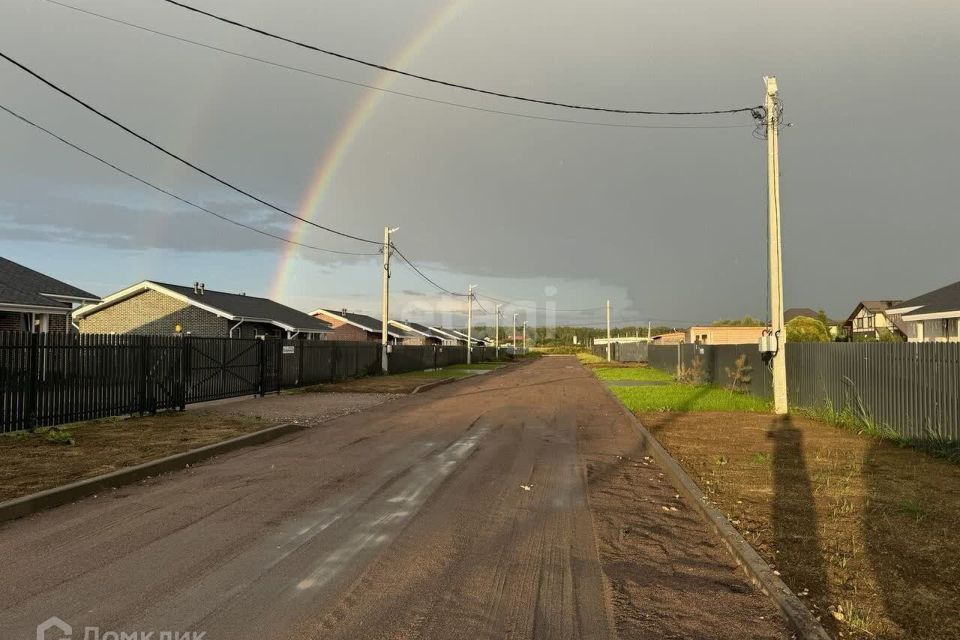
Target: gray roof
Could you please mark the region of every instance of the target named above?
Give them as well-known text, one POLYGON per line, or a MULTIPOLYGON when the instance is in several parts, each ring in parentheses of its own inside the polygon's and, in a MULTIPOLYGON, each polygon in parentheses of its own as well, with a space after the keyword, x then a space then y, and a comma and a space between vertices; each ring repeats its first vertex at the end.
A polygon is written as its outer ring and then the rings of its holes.
POLYGON ((960 311, 960 282, 956 282, 898 304, 897 308, 921 307, 908 313, 908 315, 960 311))
POLYGON ((49 307, 63 307, 67 309, 71 307, 70 303, 50 296, 58 296, 79 301, 88 301, 99 300, 98 296, 58 280, 0 256, 0 303, 49 307))
POLYGON ((329 323, 305 313, 266 298, 215 291, 206 288, 202 294, 198 293, 191 287, 151 281, 160 286, 175 292, 200 304, 211 307, 237 318, 261 319, 278 323, 298 330, 310 332, 327 332, 332 328, 329 323))
POLYGON ((449 337, 435 330, 428 326, 409 321, 403 321, 402 324, 411 328, 411 329, 428 337, 443 340, 449 339, 449 337))
MULTIPOLYGON (((330 315, 342 318, 362 328, 366 331, 374 333, 381 333, 382 329, 382 320, 362 314, 347 312, 342 310, 324 309, 322 311, 330 315)), ((388 335, 392 335, 396 337, 403 338, 407 337, 411 335, 396 326, 388 327, 388 335)))

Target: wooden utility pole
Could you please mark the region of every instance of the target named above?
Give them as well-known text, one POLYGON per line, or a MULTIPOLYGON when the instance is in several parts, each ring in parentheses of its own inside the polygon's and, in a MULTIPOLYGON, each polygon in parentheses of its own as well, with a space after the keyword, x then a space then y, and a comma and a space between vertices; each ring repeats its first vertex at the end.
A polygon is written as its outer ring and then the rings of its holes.
POLYGON ((607 362, 611 361, 612 357, 611 352, 611 333, 610 310, 610 302, 608 299, 606 302, 606 318, 607 340, 606 350, 607 356, 607 362))
POLYGON ((469 285, 468 290, 468 330, 467 334, 468 338, 467 343, 467 365, 471 364, 472 358, 472 350, 473 346, 472 341, 472 327, 473 323, 472 318, 472 305, 474 296, 473 292, 477 285, 469 285))
POLYGON ((784 327, 784 316, 782 268, 782 248, 780 223, 779 162, 778 129, 780 125, 778 110, 778 85, 775 77, 765 77, 765 101, 768 162, 768 237, 770 305, 771 329, 776 340, 777 349, 773 356, 772 365, 774 408, 775 414, 782 415, 788 413, 788 404, 785 353, 786 333, 784 327))
POLYGON ((383 254, 382 295, 382 306, 381 311, 382 317, 381 360, 381 367, 383 375, 389 373, 388 360, 388 339, 389 317, 389 290, 390 268, 390 236, 397 228, 391 229, 385 225, 384 229, 383 254))

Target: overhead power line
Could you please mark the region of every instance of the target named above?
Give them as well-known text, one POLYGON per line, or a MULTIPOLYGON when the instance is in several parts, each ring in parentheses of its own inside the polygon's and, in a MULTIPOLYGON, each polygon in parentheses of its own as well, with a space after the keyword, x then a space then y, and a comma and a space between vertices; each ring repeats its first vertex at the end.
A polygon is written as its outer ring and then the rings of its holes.
POLYGON ((48 3, 111 22, 184 43, 266 65, 341 83, 431 103, 474 111, 517 118, 577 125, 620 128, 655 129, 720 129, 755 128, 755 124, 703 125, 658 125, 623 123, 588 121, 553 117, 507 111, 489 108, 432 98, 326 74, 220 47, 204 42, 194 40, 102 14, 56 0, 43 0, 48 3))
POLYGON ((323 248, 312 245, 291 240, 238 221, 204 207, 154 184, 116 165, 64 138, 47 128, 35 122, 7 107, 0 103, 1 110, 81 153, 126 176, 196 209, 216 217, 226 222, 287 243, 310 249, 334 254, 360 256, 375 256, 379 253, 364 253, 343 251, 323 248))
POLYGON ((396 254, 418 275, 427 282, 442 292, 452 296, 461 297, 467 297, 468 294, 454 292, 440 285, 428 276, 402 253, 396 245, 391 243, 391 247, 396 254))
POLYGON ((570 109, 623 114, 644 115, 694 116, 707 115, 732 114, 744 112, 754 112, 763 106, 753 106, 724 109, 689 111, 657 111, 575 104, 558 101, 523 96, 475 87, 468 85, 417 74, 316 46, 215 14, 176 0, 162 0, 169 4, 257 34, 281 41, 316 52, 376 69, 447 87, 514 100, 570 109))
POLYGON ((0 50, 1 57, 49 87, 126 132, 159 151, 217 182, 271 209, 289 217, 339 236, 366 243, 380 245, 378 241, 360 237, 313 222, 259 197, 221 178, 162 146, 158 143, 139 133, 57 85, 14 59, 0 50))

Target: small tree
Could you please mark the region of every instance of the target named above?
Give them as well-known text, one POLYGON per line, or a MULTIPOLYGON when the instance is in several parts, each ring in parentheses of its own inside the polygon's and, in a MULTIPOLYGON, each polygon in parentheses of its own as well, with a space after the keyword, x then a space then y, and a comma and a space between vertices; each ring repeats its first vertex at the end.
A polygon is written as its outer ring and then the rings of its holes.
POLYGON ((825 325, 818 320, 813 318, 798 316, 786 324, 786 338, 787 342, 826 342, 830 341, 830 335, 825 325))
POLYGON ((746 354, 741 354, 736 360, 734 364, 734 368, 725 367, 725 371, 731 382, 729 389, 733 392, 746 392, 746 387, 751 381, 752 366, 748 364, 747 358, 746 354))

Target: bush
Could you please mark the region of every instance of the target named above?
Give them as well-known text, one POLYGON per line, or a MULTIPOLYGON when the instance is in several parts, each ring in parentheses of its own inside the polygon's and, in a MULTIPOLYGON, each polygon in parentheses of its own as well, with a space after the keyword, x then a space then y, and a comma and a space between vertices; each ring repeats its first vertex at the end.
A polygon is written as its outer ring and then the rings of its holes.
POLYGON ((829 332, 824 324, 817 319, 800 316, 793 319, 786 324, 786 342, 827 342, 831 340, 829 332))

